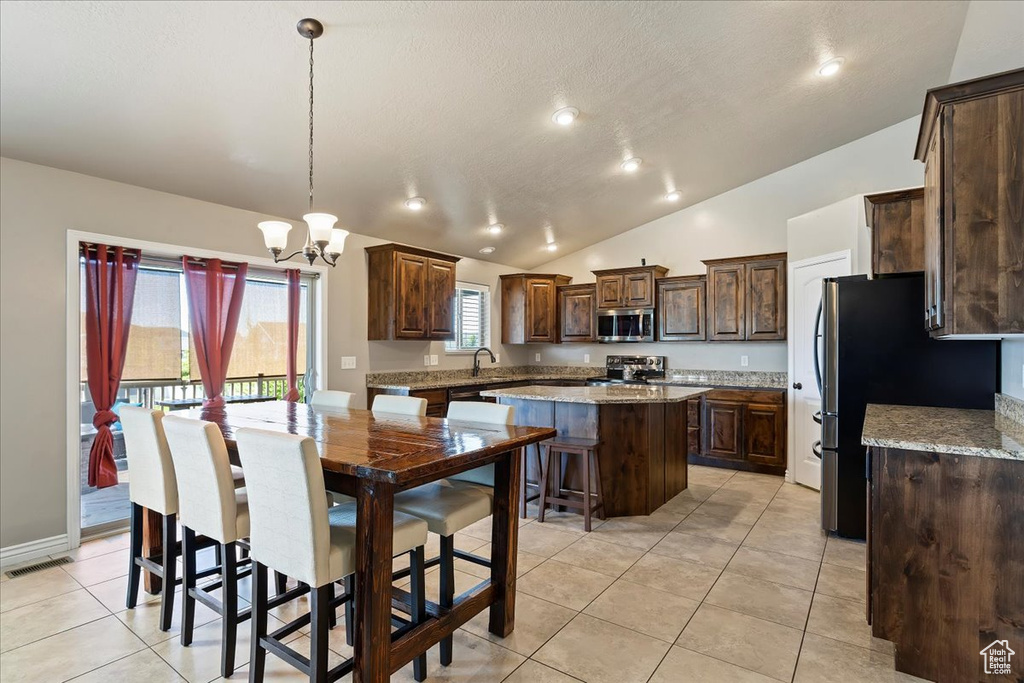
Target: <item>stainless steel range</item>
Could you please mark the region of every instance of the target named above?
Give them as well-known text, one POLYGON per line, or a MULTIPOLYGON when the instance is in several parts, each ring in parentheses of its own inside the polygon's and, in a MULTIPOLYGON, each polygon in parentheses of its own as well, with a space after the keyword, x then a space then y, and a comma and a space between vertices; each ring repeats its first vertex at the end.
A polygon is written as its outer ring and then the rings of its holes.
POLYGON ((665 378, 666 356, 628 356, 616 355, 606 357, 606 372, 604 376, 594 377, 586 379, 587 385, 595 386, 621 384, 648 384, 648 379, 665 378))

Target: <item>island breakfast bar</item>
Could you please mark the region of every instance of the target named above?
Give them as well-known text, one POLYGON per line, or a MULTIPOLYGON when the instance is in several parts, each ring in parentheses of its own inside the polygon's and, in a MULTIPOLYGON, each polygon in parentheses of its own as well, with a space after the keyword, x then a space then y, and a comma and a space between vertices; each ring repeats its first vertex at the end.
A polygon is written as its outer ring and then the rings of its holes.
MULTIPOLYGON (((655 385, 614 385, 577 387, 530 386, 482 391, 481 396, 496 398, 500 403, 515 406, 515 424, 554 427, 560 436, 601 441, 598 456, 602 478, 601 484, 606 517, 650 515, 687 486, 687 421, 689 417, 687 400, 707 392, 708 388, 655 385)), ((574 460, 564 462, 562 473, 566 488, 581 490, 582 472, 574 460)), ((526 458, 527 478, 535 482, 541 479, 532 458, 526 458)))

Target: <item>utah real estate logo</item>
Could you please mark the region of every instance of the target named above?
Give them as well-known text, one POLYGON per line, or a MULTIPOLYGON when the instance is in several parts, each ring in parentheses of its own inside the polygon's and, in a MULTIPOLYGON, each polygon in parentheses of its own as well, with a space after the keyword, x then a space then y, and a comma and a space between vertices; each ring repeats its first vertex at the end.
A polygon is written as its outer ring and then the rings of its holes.
POLYGON ((1009 648, 1008 640, 995 640, 979 652, 983 659, 984 674, 1011 674, 1011 665, 1010 661, 1015 652, 1009 648))

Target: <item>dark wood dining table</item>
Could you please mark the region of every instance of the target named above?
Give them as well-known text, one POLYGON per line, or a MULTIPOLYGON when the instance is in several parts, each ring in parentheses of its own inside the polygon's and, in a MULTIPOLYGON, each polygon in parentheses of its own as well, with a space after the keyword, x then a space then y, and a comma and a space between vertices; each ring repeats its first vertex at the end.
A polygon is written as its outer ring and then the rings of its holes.
POLYGON ((357 512, 356 553, 356 620, 354 638, 353 680, 357 683, 384 681, 417 656, 489 607, 489 632, 504 638, 513 631, 515 611, 520 451, 524 446, 556 436, 554 428, 489 424, 393 414, 376 414, 363 410, 317 408, 304 404, 281 401, 190 410, 181 414, 217 424, 235 458, 235 433, 241 428, 257 428, 311 437, 319 449, 327 489, 356 497, 357 512), (426 622, 392 635, 392 608, 408 608, 410 595, 392 585, 392 566, 394 497, 395 493, 490 463, 494 464, 494 495, 490 577, 458 597, 450 609, 428 601, 426 622))

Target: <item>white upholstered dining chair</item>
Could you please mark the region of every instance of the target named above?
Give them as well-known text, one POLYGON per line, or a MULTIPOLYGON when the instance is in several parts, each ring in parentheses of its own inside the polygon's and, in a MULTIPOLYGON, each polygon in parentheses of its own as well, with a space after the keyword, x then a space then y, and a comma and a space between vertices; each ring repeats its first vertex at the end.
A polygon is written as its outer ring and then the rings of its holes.
POLYGON ((334 408, 341 408, 345 409, 349 408, 354 394, 349 392, 334 390, 319 389, 314 391, 310 400, 310 405, 315 407, 334 408))
POLYGON ((422 398, 397 395, 379 394, 374 397, 371 409, 374 414, 398 414, 422 417, 426 415, 427 400, 422 398))
MULTIPOLYGON (((327 680, 328 632, 339 599, 346 604, 346 627, 351 635, 353 591, 349 589, 337 600, 334 596, 334 583, 353 574, 356 560, 356 504, 352 503, 327 507, 324 478, 316 443, 310 438, 255 429, 240 429, 237 434, 239 456, 248 474, 249 508, 251 519, 251 557, 253 562, 250 682, 262 682, 267 649, 297 666, 312 681, 327 680), (267 568, 287 575, 309 586, 311 610, 309 616, 311 647, 307 665, 303 657, 268 633, 267 568)), ((424 586, 424 547, 428 524, 414 517, 394 512, 393 551, 395 555, 411 553, 412 623, 421 623, 426 616, 424 586)), ((426 656, 423 652, 414 661, 414 675, 419 682, 426 677, 426 656)))
POLYGON ((182 597, 181 644, 186 647, 192 643, 195 604, 197 600, 222 616, 221 675, 228 678, 233 673, 238 622, 247 618, 247 612, 239 619, 237 584, 237 544, 249 535, 249 512, 246 488, 234 488, 228 450, 220 430, 214 423, 169 415, 162 419, 177 479, 180 513, 183 536, 182 550, 184 570, 182 597), (220 544, 222 600, 218 600, 197 585, 197 534, 207 537, 220 544))

